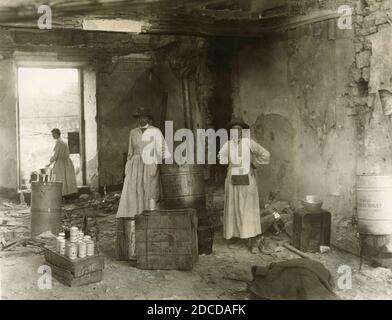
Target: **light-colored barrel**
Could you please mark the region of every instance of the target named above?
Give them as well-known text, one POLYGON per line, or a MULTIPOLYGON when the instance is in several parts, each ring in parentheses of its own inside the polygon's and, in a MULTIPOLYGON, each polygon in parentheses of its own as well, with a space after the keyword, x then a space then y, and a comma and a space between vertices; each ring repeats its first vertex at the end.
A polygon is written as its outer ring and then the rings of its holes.
POLYGON ((392 176, 378 176, 362 175, 357 177, 357 204, 358 226, 358 231, 360 234, 375 235, 392 235, 392 176))
POLYGON ((33 182, 31 188, 31 237, 35 237, 44 232, 49 231, 56 235, 60 232, 61 222, 61 213, 62 191, 62 182, 33 182))
POLYGON ((197 216, 200 218, 206 214, 206 196, 204 182, 204 171, 203 166, 197 165, 189 165, 185 164, 180 166, 176 164, 165 164, 161 166, 161 173, 162 191, 166 209, 172 209, 195 208, 197 212, 197 216))

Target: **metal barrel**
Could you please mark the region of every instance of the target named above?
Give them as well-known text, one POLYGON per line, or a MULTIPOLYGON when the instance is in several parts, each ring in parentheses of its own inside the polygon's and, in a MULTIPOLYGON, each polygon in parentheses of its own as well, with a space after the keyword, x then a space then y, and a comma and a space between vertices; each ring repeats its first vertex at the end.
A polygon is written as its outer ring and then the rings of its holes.
POLYGON ((371 235, 392 235, 392 176, 361 175, 357 177, 357 186, 356 190, 357 194, 357 205, 358 227, 358 231, 360 234, 371 235))
POLYGON ((163 198, 166 209, 175 209, 192 208, 196 209, 198 218, 200 218, 206 215, 206 196, 204 182, 204 173, 203 166, 197 165, 190 165, 186 164, 182 165, 172 164, 165 164, 161 166, 161 178, 163 198))
POLYGON ((56 235, 60 232, 61 222, 61 213, 62 191, 62 182, 33 182, 31 188, 31 236, 32 238, 44 232, 49 231, 56 235))

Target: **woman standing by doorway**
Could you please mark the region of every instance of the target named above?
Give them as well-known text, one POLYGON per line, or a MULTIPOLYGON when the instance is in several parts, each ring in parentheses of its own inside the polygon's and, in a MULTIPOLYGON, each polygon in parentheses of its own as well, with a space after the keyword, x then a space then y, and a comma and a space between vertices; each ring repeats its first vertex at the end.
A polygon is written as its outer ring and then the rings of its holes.
POLYGON ((53 168, 53 174, 55 175, 56 181, 63 183, 62 195, 65 197, 78 192, 75 171, 74 166, 70 157, 69 149, 67 144, 61 138, 61 132, 57 127, 51 131, 53 139, 55 139, 56 143, 54 148, 52 157, 50 159, 50 163, 46 166, 48 167, 54 163, 53 168))

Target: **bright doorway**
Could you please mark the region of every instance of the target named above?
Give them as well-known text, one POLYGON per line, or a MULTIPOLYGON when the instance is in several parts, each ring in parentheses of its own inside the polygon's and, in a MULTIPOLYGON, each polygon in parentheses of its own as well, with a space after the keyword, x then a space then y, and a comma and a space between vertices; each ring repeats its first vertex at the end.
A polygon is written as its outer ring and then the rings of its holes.
POLYGON ((84 163, 83 120, 81 70, 76 68, 54 68, 18 67, 18 113, 19 127, 19 161, 18 165, 19 175, 19 188, 24 189, 28 186, 31 173, 38 170, 48 164, 54 147, 54 141, 51 135, 52 128, 60 128, 62 139, 69 145, 72 159, 75 169, 78 186, 85 185, 84 163))

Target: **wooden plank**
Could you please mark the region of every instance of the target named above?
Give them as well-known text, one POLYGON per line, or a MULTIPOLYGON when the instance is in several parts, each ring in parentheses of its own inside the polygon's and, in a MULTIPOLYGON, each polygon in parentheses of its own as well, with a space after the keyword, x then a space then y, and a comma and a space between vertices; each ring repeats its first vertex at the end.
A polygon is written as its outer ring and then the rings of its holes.
POLYGON ((300 15, 293 17, 287 18, 284 22, 284 23, 281 27, 281 28, 286 29, 291 29, 296 28, 300 26, 312 24, 318 22, 334 19, 334 20, 340 17, 340 14, 336 11, 338 10, 319 10, 306 15, 300 15))
MULTIPOLYGON (((167 114, 168 100, 168 92, 164 91, 166 92, 163 92, 161 106, 160 124, 160 128, 163 133, 165 129, 165 123, 167 114)), ((171 41, 173 41, 172 38, 171 41)))
POLYGON ((79 258, 72 260, 65 256, 61 255, 48 247, 44 247, 45 257, 47 262, 58 267, 66 270, 72 273, 75 277, 79 277, 87 274, 93 272, 104 269, 104 256, 101 254, 96 254, 95 256, 83 258, 79 258))
POLYGON ((118 218, 117 221, 116 244, 116 255, 118 260, 123 261, 128 261, 136 259, 135 248, 135 223, 134 219, 130 218, 118 218))
POLYGON ((177 254, 168 256, 169 255, 164 255, 151 255, 137 256, 137 267, 141 269, 152 270, 192 270, 194 263, 190 255, 181 255, 177 254))

